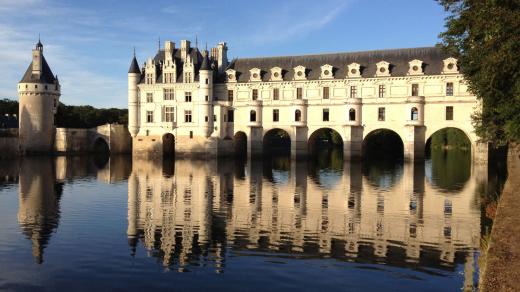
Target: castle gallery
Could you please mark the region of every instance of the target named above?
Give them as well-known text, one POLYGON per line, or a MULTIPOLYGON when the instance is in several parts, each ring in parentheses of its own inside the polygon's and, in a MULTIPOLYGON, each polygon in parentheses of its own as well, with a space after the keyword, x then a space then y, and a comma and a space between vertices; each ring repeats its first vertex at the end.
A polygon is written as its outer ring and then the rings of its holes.
POLYGON ((479 144, 471 122, 471 116, 481 106, 476 97, 470 93, 457 64, 457 60, 444 54, 440 48, 432 47, 293 56, 227 59, 227 43, 221 42, 209 51, 190 46, 190 41, 182 40, 179 45, 169 41, 140 67, 134 55, 128 74, 129 131, 133 139, 133 155, 196 154, 213 156, 232 153, 241 139, 249 155, 261 153, 266 136, 274 130, 283 130, 290 139, 291 154, 307 154, 309 142, 318 130, 326 129, 336 131, 342 137, 344 158, 361 157, 363 150, 363 142, 373 131, 384 129, 394 131, 403 141, 405 159, 423 158, 426 140, 436 131, 449 127, 458 128, 466 134, 471 142, 474 157, 487 152, 486 146, 479 144))

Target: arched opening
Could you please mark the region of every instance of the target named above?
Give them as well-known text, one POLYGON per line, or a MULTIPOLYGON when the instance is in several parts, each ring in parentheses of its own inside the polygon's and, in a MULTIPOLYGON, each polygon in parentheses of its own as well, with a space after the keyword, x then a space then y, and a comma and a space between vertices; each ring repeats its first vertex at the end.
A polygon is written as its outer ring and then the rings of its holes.
POLYGON ((349 121, 355 121, 356 119, 356 110, 352 108, 349 111, 349 121))
POLYGON ((427 173, 428 180, 436 187, 448 192, 455 191, 461 191, 471 174, 471 143, 469 137, 460 129, 448 127, 438 130, 427 139, 425 149, 427 173))
POLYGON ((301 120, 301 111, 299 110, 295 110, 295 116, 294 120, 297 122, 300 122, 301 120))
POLYGON ((165 133, 162 138, 163 152, 163 157, 173 157, 175 153, 175 140, 174 135, 170 133, 165 133))
POLYGON ((387 129, 378 129, 371 132, 367 135, 363 141, 362 148, 362 154, 365 159, 370 160, 399 160, 403 158, 404 154, 404 145, 402 140, 400 136, 395 132, 391 130, 387 129))
POLYGON ((417 121, 419 116, 419 113, 417 108, 415 107, 414 106, 411 110, 411 120, 413 121, 417 121))
POLYGON ((255 110, 251 110, 250 113, 250 122, 256 122, 256 112, 255 110))
POLYGON ((336 131, 330 128, 320 128, 311 134, 308 141, 308 146, 309 152, 313 158, 314 162, 322 167, 337 169, 341 169, 342 165, 343 151, 343 140, 340 134, 336 131))
POLYGON ((95 141, 93 146, 92 151, 94 154, 94 162, 96 166, 100 169, 101 169, 108 163, 110 155, 110 151, 109 146, 105 139, 101 138, 103 137, 98 137, 95 141))
POLYGON ((234 155, 238 157, 242 157, 247 156, 247 136, 244 132, 240 131, 234 135, 233 139, 234 155))
POLYGON ((273 155, 283 155, 290 154, 291 142, 290 135, 285 131, 281 129, 275 128, 265 133, 263 140, 263 153, 268 156, 273 155))
POLYGON ((110 152, 110 150, 107 142, 103 138, 99 137, 95 140, 93 147, 93 152, 97 154, 109 154, 110 152))

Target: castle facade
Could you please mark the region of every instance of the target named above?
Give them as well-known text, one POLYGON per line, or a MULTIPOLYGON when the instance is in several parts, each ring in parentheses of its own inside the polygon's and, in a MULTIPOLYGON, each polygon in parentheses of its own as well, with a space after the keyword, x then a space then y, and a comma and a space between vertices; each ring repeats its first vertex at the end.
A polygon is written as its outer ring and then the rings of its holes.
POLYGON ((170 40, 140 67, 134 55, 128 75, 129 130, 133 138, 133 155, 197 154, 213 156, 231 154, 242 139, 249 155, 260 154, 268 134, 274 130, 283 130, 290 137, 291 153, 305 155, 316 131, 327 128, 338 133, 343 141, 344 158, 361 157, 365 139, 377 130, 386 129, 395 132, 403 142, 405 159, 423 158, 426 141, 438 130, 450 127, 461 129, 471 141, 474 158, 483 160, 487 155, 487 146, 478 143, 471 121, 471 115, 481 107, 476 97, 469 91, 455 58, 448 56, 439 48, 433 47, 294 56, 255 58, 240 58, 229 61, 227 56, 228 46, 223 41, 209 51, 191 47, 189 40, 182 40, 179 48, 170 40))

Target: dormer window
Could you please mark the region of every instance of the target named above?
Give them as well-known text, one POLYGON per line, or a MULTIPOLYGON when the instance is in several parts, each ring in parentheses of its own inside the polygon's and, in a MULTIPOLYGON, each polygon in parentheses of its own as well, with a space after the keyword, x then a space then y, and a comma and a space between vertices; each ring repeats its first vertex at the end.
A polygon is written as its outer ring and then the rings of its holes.
POLYGON ((236 71, 232 69, 229 69, 225 71, 226 73, 226 81, 229 82, 235 82, 237 81, 236 76, 236 71))
POLYGON ((458 67, 457 64, 457 59, 451 57, 444 60, 443 61, 444 64, 442 74, 454 74, 459 73, 458 67))
POLYGON ((261 70, 258 68, 254 68, 248 71, 250 71, 250 81, 261 81, 261 70))
POLYGON ((423 61, 415 59, 409 62, 409 66, 408 75, 422 75, 424 74, 423 69, 423 61))
POLYGON ((281 81, 283 80, 282 73, 282 69, 279 67, 274 67, 270 69, 271 73, 271 81, 281 81))
POLYGON ((306 75, 305 73, 306 69, 305 67, 301 65, 294 68, 294 80, 306 80, 306 75))
POLYGON ((333 74, 333 66, 327 64, 322 66, 321 67, 321 74, 320 78, 323 79, 330 79, 334 77, 333 74))
POLYGON ((347 66, 348 68, 347 77, 352 78, 354 78, 361 77, 360 66, 361 68, 360 64, 356 63, 352 63, 347 66))
POLYGON ((390 63, 389 63, 385 61, 381 61, 376 64, 376 77, 389 76, 390 76, 390 63))

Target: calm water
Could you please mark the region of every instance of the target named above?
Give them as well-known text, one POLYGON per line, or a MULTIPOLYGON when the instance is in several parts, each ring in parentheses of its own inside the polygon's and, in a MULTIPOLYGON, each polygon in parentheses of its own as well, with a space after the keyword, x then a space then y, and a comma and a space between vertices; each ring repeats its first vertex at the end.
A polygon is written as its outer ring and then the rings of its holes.
POLYGON ((478 281, 478 251, 481 234, 481 210, 479 198, 487 182, 487 169, 470 164, 468 157, 435 157, 420 164, 392 163, 350 163, 325 153, 310 161, 293 161, 283 158, 244 162, 228 160, 197 161, 183 160, 161 162, 114 157, 107 163, 90 158, 36 158, 0 163, 0 290, 142 290, 151 288, 169 290, 255 290, 442 291, 472 289, 478 281))

